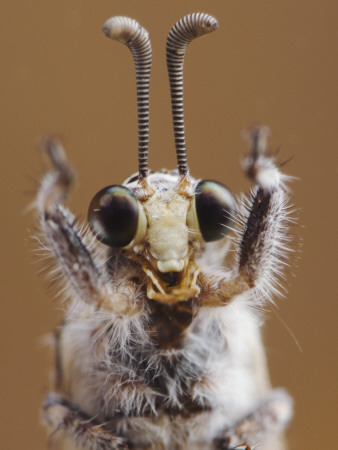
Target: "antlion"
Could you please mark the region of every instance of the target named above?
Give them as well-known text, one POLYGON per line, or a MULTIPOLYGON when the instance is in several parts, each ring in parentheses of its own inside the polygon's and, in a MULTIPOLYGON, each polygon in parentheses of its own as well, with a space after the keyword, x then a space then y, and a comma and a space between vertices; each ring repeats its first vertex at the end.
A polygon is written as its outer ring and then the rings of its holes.
POLYGON ((43 407, 44 419, 53 431, 50 441, 52 448, 101 450, 136 449, 200 450, 205 449, 284 449, 283 432, 292 414, 292 401, 284 389, 271 390, 260 332, 260 311, 276 290, 288 247, 289 208, 285 183, 289 178, 280 172, 273 156, 266 152, 268 132, 267 127, 254 127, 248 133, 250 149, 243 163, 244 173, 254 182, 251 195, 237 202, 225 186, 213 180, 196 180, 190 176, 186 158, 183 111, 183 62, 187 46, 192 39, 217 29, 218 22, 208 14, 194 13, 178 21, 170 31, 167 40, 167 57, 178 169, 171 171, 148 172, 149 84, 151 61, 151 45, 146 31, 134 20, 124 17, 113 17, 103 25, 104 34, 128 46, 134 57, 136 68, 139 137, 139 171, 120 185, 111 185, 99 191, 90 203, 88 215, 89 228, 84 231, 63 204, 72 185, 73 175, 59 142, 49 139, 44 146, 54 168, 43 179, 36 202, 39 214, 43 246, 54 259, 65 283, 68 312, 55 334, 56 360, 54 392, 48 394, 43 407), (231 247, 234 256, 230 268, 225 261, 231 247))

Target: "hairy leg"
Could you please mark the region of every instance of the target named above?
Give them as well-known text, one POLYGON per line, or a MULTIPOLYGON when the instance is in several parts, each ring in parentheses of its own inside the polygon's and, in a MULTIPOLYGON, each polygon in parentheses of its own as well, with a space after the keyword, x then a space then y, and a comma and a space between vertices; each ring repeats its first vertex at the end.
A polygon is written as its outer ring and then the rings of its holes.
POLYGON ((288 177, 280 172, 276 165, 273 157, 266 154, 266 143, 269 130, 265 127, 254 127, 249 134, 250 148, 248 156, 244 159, 243 166, 246 175, 254 181, 254 185, 251 196, 242 206, 239 219, 241 227, 236 247, 236 263, 230 278, 222 278, 203 273, 198 276, 201 287, 201 305, 206 306, 225 306, 233 297, 254 288, 262 301, 270 296, 272 292, 276 291, 277 278, 281 273, 280 269, 285 263, 284 259, 289 238, 287 232, 289 222, 287 202, 288 198, 285 185, 288 177))
POLYGON ((239 421, 229 429, 225 430, 224 437, 215 441, 215 445, 217 449, 229 450, 235 448, 246 448, 251 449, 250 444, 254 449, 256 444, 260 448, 273 448, 277 450, 277 447, 265 446, 271 437, 280 436, 291 417, 292 413, 292 400, 288 394, 282 389, 277 389, 270 392, 268 396, 255 410, 239 421))
POLYGON ((46 151, 53 165, 53 171, 47 173, 43 180, 37 197, 36 206, 40 214, 40 224, 43 238, 46 242, 46 246, 51 252, 58 263, 63 275, 75 298, 116 314, 132 314, 138 311, 137 302, 137 292, 132 282, 125 281, 117 283, 108 279, 104 267, 99 267, 94 256, 83 239, 73 216, 63 205, 73 182, 73 174, 67 162, 62 148, 59 142, 50 139, 45 145, 46 151))
POLYGON ((89 418, 71 405, 67 400, 56 394, 50 392, 46 399, 43 408, 43 416, 48 426, 52 428, 53 432, 50 438, 50 444, 52 448, 62 442, 69 437, 74 442, 83 449, 90 450, 128 450, 125 440, 113 434, 102 425, 94 422, 96 421, 89 418))

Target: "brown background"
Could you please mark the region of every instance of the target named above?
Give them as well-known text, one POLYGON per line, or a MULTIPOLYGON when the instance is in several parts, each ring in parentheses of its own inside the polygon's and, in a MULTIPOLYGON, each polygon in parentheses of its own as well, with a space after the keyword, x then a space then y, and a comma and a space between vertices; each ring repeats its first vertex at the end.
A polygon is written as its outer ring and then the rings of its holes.
POLYGON ((121 182, 137 168, 136 150, 137 139, 134 74, 131 56, 127 49, 105 38, 100 30, 103 22, 112 15, 128 15, 138 19, 151 33, 154 57, 151 91, 151 168, 175 166, 164 48, 167 32, 173 23, 187 13, 202 10, 215 15, 221 24, 218 31, 193 43, 187 53, 185 69, 185 104, 188 154, 191 171, 195 176, 223 181, 237 193, 248 188, 248 183, 241 173, 239 163, 246 146, 239 136, 241 127, 257 122, 267 124, 273 129, 272 148, 281 147, 281 161, 293 157, 286 167, 286 172, 299 178, 292 187, 300 218, 296 233, 303 241, 302 250, 293 261, 292 273, 287 280, 288 295, 271 308, 265 329, 265 337, 274 386, 287 386, 295 400, 295 417, 289 432, 290 449, 336 447, 337 311, 336 288, 336 190, 338 141, 337 92, 338 69, 337 58, 337 3, 333 1, 197 1, 123 1, 37 0, 31 1, 2 0, 0 19, 1 88, 0 101, 2 247, 1 352, 1 369, 0 448, 34 450, 45 449, 45 431, 39 424, 39 408, 48 385, 48 352, 44 349, 41 338, 56 326, 58 304, 52 297, 44 277, 36 274, 43 265, 32 256, 33 243, 29 236, 34 232, 34 217, 25 211, 32 198, 43 169, 37 143, 45 134, 56 133, 63 137, 69 157, 79 176, 78 187, 71 200, 71 207, 78 214, 85 214, 92 195, 105 185, 121 182))

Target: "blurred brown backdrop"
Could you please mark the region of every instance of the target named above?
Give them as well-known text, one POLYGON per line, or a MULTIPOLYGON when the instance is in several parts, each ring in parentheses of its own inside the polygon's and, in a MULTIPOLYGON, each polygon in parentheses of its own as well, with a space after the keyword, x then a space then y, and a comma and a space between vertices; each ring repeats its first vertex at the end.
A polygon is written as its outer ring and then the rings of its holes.
POLYGON ((43 172, 38 143, 42 136, 55 133, 63 137, 69 157, 77 171, 79 182, 71 201, 71 207, 76 213, 85 215, 89 201, 97 190, 108 184, 119 183, 137 169, 137 138, 134 73, 131 55, 126 48, 105 38, 100 30, 103 22, 112 15, 128 15, 137 19, 151 32, 154 57, 151 91, 151 168, 175 166, 164 47, 167 32, 177 19, 190 12, 205 11, 215 15, 221 24, 218 31, 193 43, 187 53, 185 69, 185 103, 188 155, 191 171, 195 176, 223 181, 237 193, 248 188, 248 183, 241 174, 239 161, 246 148, 239 136, 241 128, 256 122, 268 124, 273 129, 272 148, 281 147, 280 160, 293 159, 285 166, 288 173, 300 178, 292 186, 296 206, 300 208, 300 223, 296 230, 304 241, 299 261, 295 260, 286 284, 289 292, 266 317, 265 337, 274 386, 287 386, 295 399, 295 417, 289 432, 290 449, 318 448, 336 446, 337 310, 335 274, 337 225, 336 194, 338 134, 337 115, 338 46, 337 3, 332 1, 200 1, 168 1, 58 0, 10 1, 2 0, 0 20, 1 84, 0 138, 1 142, 1 255, 2 298, 1 303, 1 393, 0 448, 34 450, 45 449, 45 431, 39 425, 39 408, 48 385, 49 357, 40 340, 56 326, 58 304, 52 296, 31 252, 33 245, 29 237, 34 231, 34 217, 24 210, 32 200, 36 182, 43 172), (303 350, 296 345, 293 333, 303 350))

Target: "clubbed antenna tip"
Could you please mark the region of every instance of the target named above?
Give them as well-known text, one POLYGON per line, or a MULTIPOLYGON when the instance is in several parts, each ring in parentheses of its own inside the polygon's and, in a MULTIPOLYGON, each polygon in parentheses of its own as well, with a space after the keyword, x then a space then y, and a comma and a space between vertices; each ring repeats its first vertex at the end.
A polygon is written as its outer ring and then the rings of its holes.
POLYGON ((121 16, 117 16, 111 18, 106 21, 103 27, 103 31, 105 35, 126 45, 131 51, 134 59, 136 71, 137 93, 138 119, 138 127, 139 143, 138 147, 139 161, 139 179, 141 180, 147 177, 148 173, 148 159, 149 137, 149 94, 150 74, 152 59, 152 52, 150 40, 147 31, 136 21, 130 18, 121 16))
POLYGON ((194 13, 186 16, 179 20, 171 29, 168 35, 166 49, 167 65, 170 85, 172 109, 173 123, 178 169, 180 176, 187 176, 189 172, 186 155, 183 102, 183 66, 184 58, 187 46, 193 39, 197 37, 213 31, 218 28, 218 23, 216 19, 210 15, 203 13, 194 13))

